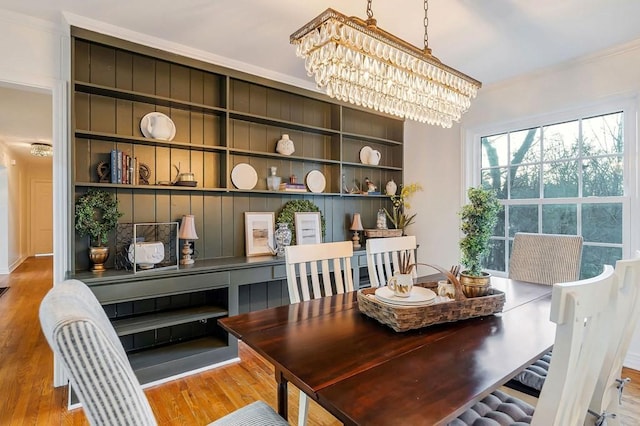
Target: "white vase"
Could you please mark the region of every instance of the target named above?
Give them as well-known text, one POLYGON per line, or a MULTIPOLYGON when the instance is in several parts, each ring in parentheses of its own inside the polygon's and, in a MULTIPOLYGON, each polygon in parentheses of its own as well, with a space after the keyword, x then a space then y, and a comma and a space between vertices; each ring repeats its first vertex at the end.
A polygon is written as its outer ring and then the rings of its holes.
POLYGON ((288 134, 283 134, 281 139, 277 142, 276 151, 283 155, 290 155, 295 152, 294 142, 290 139, 288 134))
POLYGON ((395 183, 393 179, 392 179, 388 182, 387 183, 385 188, 386 194, 386 195, 391 196, 395 195, 397 190, 397 184, 395 183))

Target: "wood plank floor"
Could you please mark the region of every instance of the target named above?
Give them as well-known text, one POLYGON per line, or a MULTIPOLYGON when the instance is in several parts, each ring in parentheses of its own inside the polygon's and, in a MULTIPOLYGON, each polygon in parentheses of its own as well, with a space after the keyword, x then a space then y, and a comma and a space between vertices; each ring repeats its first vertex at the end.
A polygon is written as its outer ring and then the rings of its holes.
MULTIPOLYGON (((66 411, 66 388, 52 388, 52 355, 40 330, 37 311, 40 301, 52 284, 51 258, 29 258, 11 275, 0 275, 0 286, 11 286, 0 299, 0 387, 0 425, 88 425, 81 409, 66 411)), ((275 408, 276 390, 272 366, 241 343, 240 348, 241 362, 222 367, 145 390, 160 425, 203 425, 255 400, 262 399, 275 408)), ((622 425, 640 425, 640 372, 626 369, 623 373, 633 379, 624 396, 622 425)), ((336 425, 340 423, 319 406, 311 402, 309 425, 336 425)), ((296 424, 298 405, 298 391, 290 386, 289 397, 290 414, 289 423, 296 424)))

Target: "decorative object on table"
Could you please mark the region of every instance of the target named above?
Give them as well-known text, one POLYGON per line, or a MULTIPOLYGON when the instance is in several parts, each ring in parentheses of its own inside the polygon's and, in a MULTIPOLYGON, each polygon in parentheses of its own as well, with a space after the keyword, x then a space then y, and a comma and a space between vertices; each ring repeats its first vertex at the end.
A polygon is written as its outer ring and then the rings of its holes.
POLYGON ((482 271, 482 265, 489 250, 490 237, 497 222, 498 214, 502 207, 494 190, 477 187, 468 188, 467 195, 469 201, 468 205, 463 206, 460 212, 461 222, 461 230, 464 235, 459 244, 462 254, 461 263, 466 269, 461 272, 460 279, 465 296, 474 297, 481 296, 489 291, 490 283, 490 274, 482 271))
POLYGON ((299 245, 310 244, 315 244, 322 243, 321 218, 320 212, 295 212, 294 215, 295 229, 297 238, 295 243, 299 245))
POLYGON ((179 231, 179 239, 183 240, 182 255, 180 262, 181 265, 189 265, 194 263, 194 259, 192 258, 193 250, 191 243, 191 241, 197 240, 198 236, 196 232, 194 215, 183 215, 182 220, 179 231))
POLYGON ((388 280, 386 284, 396 297, 406 298, 410 297, 413 286, 413 277, 412 272, 415 266, 414 259, 412 259, 412 255, 410 250, 401 250, 398 254, 398 262, 397 269, 393 275, 388 280))
POLYGON ((97 272, 101 272, 105 270, 104 264, 108 258, 109 254, 109 247, 105 246, 108 241, 108 233, 115 229, 119 218, 123 215, 118 208, 118 202, 116 198, 109 193, 99 189, 91 188, 86 193, 78 198, 75 205, 75 229, 79 232, 80 236, 89 236, 89 257, 93 265, 90 271, 97 272))
POLYGON ((297 239, 296 237, 297 231, 294 226, 296 212, 316 212, 320 213, 320 219, 321 237, 323 238, 325 234, 325 220, 318 206, 309 200, 292 200, 285 203, 285 204, 279 213, 276 220, 277 223, 283 222, 287 223, 293 234, 291 244, 297 244, 297 239))
POLYGON ((290 155, 294 153, 295 149, 293 141, 290 139, 288 134, 282 134, 281 139, 277 142, 276 149, 277 152, 283 155, 290 155))
POLYGON ((140 129, 145 138, 154 138, 154 139, 170 141, 175 137, 176 129, 174 122, 165 114, 158 112, 151 112, 142 117, 140 124, 140 129))
POLYGON ((381 238, 394 237, 398 237, 402 236, 402 229, 364 229, 364 235, 368 238, 381 238))
POLYGON ((174 163, 173 167, 176 169, 176 175, 172 183, 173 185, 178 186, 182 186, 193 187, 197 186, 197 182, 195 179, 194 173, 188 172, 181 172, 181 167, 180 162, 177 167, 174 163))
POLYGON ((450 299, 455 299, 455 287, 453 283, 451 283, 447 280, 438 280, 437 294, 440 296, 448 297, 450 299))
POLYGON ((106 162, 102 161, 97 164, 96 170, 99 180, 100 183, 109 183, 111 182, 110 171, 110 164, 106 162))
POLYGON ((361 217, 360 213, 355 213, 353 217, 352 223, 350 228, 353 232, 354 230, 352 239, 353 243, 353 248, 361 248, 359 232, 363 230, 363 226, 361 221, 361 217))
POLYGON ((267 178, 267 188, 272 191, 278 191, 280 187, 281 181, 281 177, 280 177, 276 175, 277 171, 277 167, 275 166, 271 166, 270 169, 270 174, 267 178))
POLYGON ((162 242, 154 241, 144 241, 140 242, 130 243, 128 251, 128 261, 137 268, 144 270, 152 269, 157 264, 164 260, 164 246, 162 242))
POLYGON ((147 164, 143 163, 139 163, 139 180, 138 184, 148 185, 151 174, 151 172, 150 168, 147 164))
POLYGON ((407 200, 416 192, 422 190, 422 187, 416 183, 406 185, 401 185, 401 190, 399 195, 392 195, 390 196, 393 206, 391 214, 385 209, 387 216, 396 229, 401 229, 403 235, 406 235, 406 228, 413 223, 417 213, 410 215, 406 214, 406 209, 411 208, 407 200))
POLYGON ((384 209, 379 209, 377 213, 376 228, 380 230, 384 230, 388 229, 387 222, 387 218, 384 209))
POLYGON ((285 248, 291 244, 292 232, 289 228, 287 223, 279 222, 275 232, 276 251, 276 255, 280 257, 285 257, 285 248))
POLYGON ((390 179, 392 180, 388 181, 385 187, 385 194, 389 196, 393 196, 396 194, 397 190, 397 185, 394 180, 395 179, 390 179))
POLYGON ((424 48, 419 48, 392 34, 377 27, 371 6, 372 0, 367 1, 367 20, 344 15, 330 8, 303 26, 290 36, 290 42, 296 45, 296 55, 304 59, 308 75, 314 75, 317 87, 324 87, 328 96, 346 102, 358 105, 366 104, 367 108, 400 117, 450 128, 470 106, 470 100, 475 97, 480 86, 480 82, 444 64, 432 54, 428 44, 427 24, 428 0, 424 0, 424 48), (390 91, 383 96, 375 96, 382 90, 371 85, 372 81, 385 82, 390 87, 403 89, 390 91), (348 70, 349 78, 345 79, 343 70, 348 70))
POLYGON ((256 170, 250 165, 246 163, 238 163, 232 170, 231 174, 231 178, 232 182, 237 189, 244 190, 249 190, 253 189, 256 185, 258 181, 258 176, 256 170))
POLYGON ((155 222, 151 223, 119 223, 116 227, 116 248, 115 269, 131 270, 135 273, 171 269, 178 269, 180 260, 179 231, 180 222, 155 222))
POLYGON ((324 175, 318 170, 312 170, 307 174, 305 179, 306 185, 311 192, 316 193, 322 193, 326 186, 326 180, 324 175))
POLYGON ((245 251, 247 257, 265 255, 273 255, 274 239, 274 212, 245 212, 245 251))

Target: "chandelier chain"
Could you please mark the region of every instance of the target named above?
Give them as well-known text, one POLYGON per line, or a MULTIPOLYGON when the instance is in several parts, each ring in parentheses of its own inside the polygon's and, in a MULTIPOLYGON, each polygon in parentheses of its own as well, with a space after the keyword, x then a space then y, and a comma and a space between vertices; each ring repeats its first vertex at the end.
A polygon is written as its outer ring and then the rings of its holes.
POLYGON ((424 27, 425 31, 424 32, 424 45, 425 49, 428 48, 429 43, 428 42, 428 34, 427 30, 429 21, 428 16, 428 0, 424 0, 424 12, 425 10, 424 19, 424 27))
POLYGON ((368 0, 367 5, 367 16, 369 19, 373 18, 372 5, 372 0, 368 0))

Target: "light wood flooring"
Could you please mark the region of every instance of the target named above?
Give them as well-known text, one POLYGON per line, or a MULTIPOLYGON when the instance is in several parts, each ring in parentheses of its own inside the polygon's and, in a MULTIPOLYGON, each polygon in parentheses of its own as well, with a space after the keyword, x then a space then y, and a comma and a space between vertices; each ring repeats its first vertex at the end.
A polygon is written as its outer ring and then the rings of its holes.
MULTIPOLYGON (((37 311, 40 301, 52 284, 52 258, 29 258, 11 275, 0 275, 0 286, 11 286, 0 299, 0 411, 0 425, 87 425, 81 409, 66 411, 66 388, 52 388, 52 354, 40 330, 37 311)), ((276 388, 271 365, 241 343, 240 354, 242 361, 145 390, 160 425, 203 425, 255 400, 262 399, 274 407, 276 402, 276 388)), ((625 426, 640 425, 640 372, 626 369, 623 373, 633 379, 625 392, 623 408, 623 422, 625 426)), ((335 425, 340 424, 329 414, 313 402, 311 402, 309 425, 335 425)), ((290 424, 297 424, 298 390, 290 386, 289 394, 290 424)))

